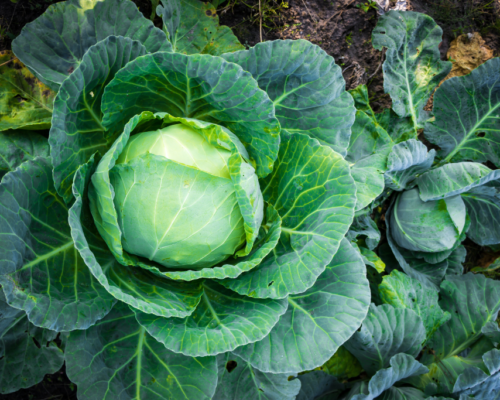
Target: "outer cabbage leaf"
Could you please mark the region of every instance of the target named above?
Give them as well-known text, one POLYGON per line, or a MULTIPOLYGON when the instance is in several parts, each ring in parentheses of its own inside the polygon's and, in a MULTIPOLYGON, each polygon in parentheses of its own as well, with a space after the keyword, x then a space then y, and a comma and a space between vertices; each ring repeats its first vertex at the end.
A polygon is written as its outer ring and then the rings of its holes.
POLYGON ((484 325, 482 329, 482 333, 487 337, 495 344, 496 344, 500 343, 500 327, 499 327, 497 322, 495 321, 496 322, 491 321, 484 325))
POLYGON ((411 116, 415 133, 422 127, 421 121, 424 107, 435 88, 447 75, 451 69, 451 62, 444 62, 440 60, 440 54, 438 46, 442 39, 442 29, 436 24, 432 18, 424 14, 412 12, 389 11, 381 17, 372 34, 373 47, 381 51, 384 46, 388 49, 383 67, 385 92, 390 94, 393 101, 393 110, 401 117, 411 116))
POLYGON ((412 251, 434 253, 453 249, 454 245, 459 241, 465 226, 465 204, 460 196, 449 197, 443 200, 431 201, 425 203, 420 199, 417 188, 399 194, 396 199, 390 220, 392 237, 399 246, 412 251))
POLYGON ((187 54, 192 54, 199 53, 216 55, 244 49, 232 32, 231 29, 225 26, 219 26, 218 19, 214 5, 208 2, 204 3, 194 0, 161 0, 161 5, 157 6, 156 13, 162 17, 164 27, 163 29, 172 44, 172 51, 187 54))
POLYGON ((438 153, 439 157, 443 158, 443 162, 468 160, 478 162, 490 161, 500 168, 500 58, 494 58, 479 66, 468 75, 460 77, 455 77, 444 82, 434 95, 434 109, 435 121, 426 125, 425 136, 431 142, 439 146, 442 150, 438 153))
POLYGON ((0 230, 2 238, 0 245, 0 280, 9 305, 26 311, 29 319, 34 325, 57 331, 68 331, 87 328, 106 315, 114 304, 114 300, 96 281, 75 249, 68 222, 68 207, 56 193, 52 178, 52 168, 49 159, 38 157, 24 163, 18 168, 4 177, 0 186, 0 230))
POLYGON ((148 52, 165 51, 171 51, 171 45, 162 31, 154 27, 153 23, 145 18, 132 1, 128 0, 70 0, 51 5, 44 14, 24 27, 20 35, 12 42, 12 48, 17 57, 26 65, 34 75, 53 90, 57 91, 62 83, 80 64, 84 55, 91 46, 111 35, 128 37, 133 40, 137 40, 145 46, 148 52))
POLYGON ((428 369, 417 361, 411 356, 407 354, 397 354, 390 359, 390 363, 391 367, 379 370, 370 380, 368 386, 356 386, 347 394, 347 398, 351 400, 372 400, 379 397, 382 393, 389 389, 397 382, 410 377, 423 374, 429 371, 428 369), (361 393, 358 393, 361 389, 361 393))
POLYGON ((448 267, 446 271, 446 275, 462 275, 464 271, 463 263, 464 263, 466 258, 467 252, 466 248, 462 245, 458 246, 450 255, 447 260, 448 264, 448 267))
POLYGON ((344 385, 337 380, 336 378, 321 371, 313 371, 298 375, 297 379, 301 381, 301 388, 296 400, 317 400, 321 399, 326 400, 333 400, 337 399, 339 394, 344 390, 344 385))
POLYGON ((102 122, 101 102, 104 90, 107 85, 119 70, 132 60, 147 53, 146 49, 140 42, 122 37, 110 36, 90 47, 79 63, 75 70, 62 84, 54 104, 53 122, 49 140, 54 167, 54 177, 58 193, 69 203, 72 199, 71 187, 73 180, 74 174, 80 165, 84 164, 96 151, 103 155, 112 143, 102 122))
POLYGON ((465 375, 471 375, 468 383, 466 387, 460 388, 455 385, 454 392, 458 392, 460 389, 460 400, 476 399, 479 400, 488 400, 498 398, 498 394, 500 390, 500 351, 495 348, 483 356, 483 360, 488 369, 489 375, 483 372, 475 374, 476 371, 472 368, 469 369, 464 372, 461 377, 465 377, 465 375))
POLYGON ((436 200, 464 193, 476 187, 484 185, 500 178, 500 170, 493 171, 487 167, 478 163, 462 162, 460 163, 454 163, 445 165, 427 172, 419 176, 416 180, 420 192, 420 196, 423 201, 436 200))
POLYGON ((345 347, 359 360, 363 368, 368 374, 373 375, 379 370, 388 366, 392 357, 399 353, 405 353, 413 357, 417 356, 421 349, 426 336, 425 328, 420 317, 412 309, 395 308, 387 304, 378 307, 372 304, 367 317, 363 322, 360 331, 356 331, 352 337, 345 343, 345 347))
POLYGON ((283 132, 279 155, 273 173, 261 182, 261 190, 265 201, 274 206, 282 218, 281 236, 278 245, 256 268, 242 274, 235 279, 222 280, 223 285, 241 294, 253 297, 262 297, 283 298, 290 294, 302 293, 313 285, 319 275, 325 270, 325 266, 331 261, 352 221, 355 201, 355 187, 349 172, 349 168, 343 158, 326 146, 321 146, 316 140, 301 134, 290 134, 283 132))
POLYGON ((393 387, 388 390, 384 392, 381 396, 376 399, 379 400, 424 400, 424 399, 428 400, 427 395, 421 391, 417 389, 410 387, 393 387))
POLYGON ((426 171, 431 167, 434 161, 435 154, 435 150, 428 151, 426 146, 421 142, 414 139, 407 140, 409 141, 399 143, 393 147, 387 162, 387 168, 385 174, 385 180, 386 186, 394 190, 401 191, 414 186, 413 184, 417 175, 426 171))
POLYGON ((458 375, 471 365, 482 366, 482 355, 493 347, 489 339, 477 341, 483 336, 482 329, 488 322, 496 320, 500 306, 500 282, 485 278, 483 275, 470 273, 460 276, 448 276, 441 286, 441 296, 440 307, 451 314, 451 318, 449 322, 441 326, 427 344, 428 348, 432 350, 423 355, 421 362, 429 367, 430 373, 410 382, 423 390, 428 386, 435 387, 437 394, 451 392, 453 388, 458 375), (471 351, 465 358, 460 354, 471 346, 471 351))
POLYGON ((0 394, 11 393, 23 388, 27 388, 41 382, 45 375, 54 373, 62 367, 64 360, 64 354, 53 341, 58 336, 56 332, 36 327, 29 322, 25 312, 9 306, 2 291, 0 289, 0 372, 0 394))
POLYGON ((365 267, 359 255, 345 238, 337 253, 313 286, 301 294, 288 296, 288 309, 279 322, 271 331, 269 335, 259 342, 237 348, 235 353, 261 371, 275 373, 296 372, 313 369, 324 364, 352 334, 359 326, 366 315, 370 299, 370 294, 365 267))
POLYGON ((217 366, 215 357, 194 358, 171 352, 153 338, 136 321, 133 313, 124 303, 118 303, 107 317, 85 331, 75 331, 70 334, 66 348, 66 361, 67 375, 78 387, 78 398, 84 400, 130 400, 135 399, 150 400, 171 399, 204 400, 211 399, 215 391, 217 382, 217 366))
POLYGON ((35 132, 22 130, 17 130, 13 131, 9 130, 9 131, 0 132, 0 180, 7 173, 16 169, 22 162, 34 159, 36 157, 43 157, 48 158, 50 153, 50 149, 46 138, 35 132))
POLYGON ((296 397, 301 387, 301 381, 297 379, 289 380, 287 374, 276 374, 264 373, 252 367, 250 363, 246 362, 234 354, 230 353, 217 355, 218 369, 218 385, 213 400, 252 400, 256 399, 269 400, 295 400, 296 397))
POLYGON ((498 188, 488 187, 477 187, 468 192, 461 195, 466 207, 471 220, 471 224, 470 228, 467 232, 467 236, 472 240, 481 246, 492 245, 500 243, 500 192, 498 188))
POLYGON ((102 100, 102 110, 104 114, 103 125, 108 131, 108 135, 120 134, 130 119, 144 110, 147 104, 148 111, 168 113, 172 116, 196 119, 221 125, 227 128, 239 138, 248 151, 251 163, 255 168, 259 177, 263 177, 271 172, 279 150, 279 122, 274 116, 273 104, 266 93, 259 89, 256 81, 236 64, 230 63, 219 57, 195 54, 189 56, 177 53, 160 52, 138 58, 119 71, 107 87, 102 100))
POLYGON ((0 131, 23 128, 28 129, 46 129, 50 127, 52 114, 53 102, 55 95, 53 91, 38 80, 33 75, 10 51, 2 51, 0 54, 0 131))
POLYGON ((75 201, 69 212, 69 222, 75 246, 92 274, 99 282, 113 297, 134 307, 144 312, 166 317, 174 316, 182 318, 192 314, 201 299, 202 293, 201 282, 185 283, 163 279, 143 269, 120 264, 113 255, 104 241, 99 234, 89 209, 87 195, 90 179, 96 169, 93 156, 87 164, 82 165, 75 175, 73 191, 75 197, 75 201))
POLYGON ((391 305, 396 308, 407 308, 416 312, 422 319, 427 335, 429 339, 437 329, 451 318, 450 313, 442 311, 438 304, 438 292, 430 288, 424 286, 417 280, 407 275, 395 270, 389 276, 385 276, 382 282, 379 286, 380 295, 383 302, 391 305))
POLYGON ((251 49, 223 55, 225 59, 240 65, 246 71, 250 72, 262 90, 266 91, 274 105, 276 115, 282 127, 290 133, 302 133, 316 139, 322 144, 329 146, 341 155, 345 156, 356 111, 350 94, 345 91, 345 84, 340 67, 336 65, 334 59, 318 46, 304 40, 278 40, 259 43, 251 49))
POLYGON ((362 111, 357 111, 355 122, 352 128, 353 131, 347 151, 346 159, 351 165, 351 173, 356 183, 357 193, 356 211, 363 209, 382 193, 384 189, 384 173, 387 168, 387 160, 393 145, 392 139, 388 136, 387 132, 374 122, 367 114, 362 111))
POLYGON ((231 351, 240 346, 262 340, 278 322, 288 306, 286 300, 258 299, 242 296, 225 288, 214 281, 206 280, 201 283, 203 292, 200 302, 193 313, 185 319, 177 318, 163 318, 156 315, 143 313, 134 308, 137 320, 153 337, 174 352, 196 357, 210 356, 231 351))

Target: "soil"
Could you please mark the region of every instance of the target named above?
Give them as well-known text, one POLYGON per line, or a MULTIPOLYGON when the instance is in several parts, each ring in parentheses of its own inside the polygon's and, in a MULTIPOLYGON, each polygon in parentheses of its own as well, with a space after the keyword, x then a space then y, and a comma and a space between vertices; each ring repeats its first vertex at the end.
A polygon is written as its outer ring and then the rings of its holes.
MULTIPOLYGON (((375 111, 390 107, 392 101, 384 92, 381 64, 382 53, 372 48, 371 33, 378 20, 378 13, 373 6, 365 11, 361 7, 371 2, 368 0, 260 0, 263 17, 261 31, 259 20, 259 0, 230 0, 217 6, 220 24, 230 26, 242 44, 250 48, 261 40, 290 39, 306 39, 318 45, 334 58, 343 71, 348 90, 360 84, 367 84, 375 111)), ((496 57, 500 55, 500 10, 495 10, 489 0, 409 0, 409 9, 430 14, 443 29, 443 40, 440 46, 442 58, 446 60, 446 54, 452 39, 463 33, 479 32, 496 57)), ((11 42, 20 32, 23 26, 35 19, 58 0, 0 0, 0 50, 10 49, 11 42)), ((55 374, 49 375, 39 384, 9 395, 0 395, 0 400, 39 400, 44 399, 65 400, 76 399, 76 387, 68 380, 64 368, 55 374)), ((476 266, 487 266, 500 254, 478 246, 468 240, 464 243, 468 251, 466 270, 476 266)), ((151 0, 133 0, 147 19, 151 16, 151 0)), ((155 25, 161 26, 161 20, 156 16, 155 25)), ((381 215, 380 222, 385 218, 381 215)))

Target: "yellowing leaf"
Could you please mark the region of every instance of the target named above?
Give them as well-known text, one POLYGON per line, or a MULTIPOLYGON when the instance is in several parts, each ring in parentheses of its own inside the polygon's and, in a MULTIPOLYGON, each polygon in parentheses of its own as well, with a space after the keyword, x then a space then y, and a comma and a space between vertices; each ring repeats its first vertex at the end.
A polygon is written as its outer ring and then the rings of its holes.
POLYGON ((51 123, 53 103, 56 93, 39 81, 14 55, 11 51, 2 51, 0 54, 0 131, 23 128, 26 129, 48 129, 51 123))

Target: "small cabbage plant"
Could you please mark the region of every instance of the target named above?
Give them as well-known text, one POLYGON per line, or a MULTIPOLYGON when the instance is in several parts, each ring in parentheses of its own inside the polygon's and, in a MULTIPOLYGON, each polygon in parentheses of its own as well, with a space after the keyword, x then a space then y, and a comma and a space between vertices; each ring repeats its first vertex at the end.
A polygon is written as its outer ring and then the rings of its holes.
POLYGON ((156 11, 163 21, 163 29, 156 28, 129 0, 70 0, 52 5, 12 42, 16 60, 5 64, 13 54, 1 54, 0 155, 0 370, 0 394, 32 386, 65 365, 68 378, 76 384, 78 399, 291 399, 391 400, 404 399, 492 399, 500 392, 500 330, 496 321, 500 307, 500 283, 481 274, 465 273, 466 239, 495 250, 500 242, 500 123, 500 59, 490 60, 467 76, 445 80, 452 64, 440 60, 438 46, 443 32, 430 17, 414 12, 389 11, 382 16, 372 35, 375 49, 385 48, 384 87, 392 99, 392 108, 375 114, 365 85, 346 92, 341 70, 322 49, 304 40, 268 41, 246 50, 227 27, 219 26, 214 6, 194 0, 162 0, 156 11), (426 105, 434 93, 432 112, 426 105))

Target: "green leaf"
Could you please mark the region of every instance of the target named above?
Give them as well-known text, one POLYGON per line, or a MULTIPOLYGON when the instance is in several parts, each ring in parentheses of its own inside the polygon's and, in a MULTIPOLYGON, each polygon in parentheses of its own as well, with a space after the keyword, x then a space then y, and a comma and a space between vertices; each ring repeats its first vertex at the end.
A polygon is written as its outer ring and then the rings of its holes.
POLYGON ((395 270, 388 276, 383 277, 383 281, 379 286, 379 291, 383 302, 397 308, 403 308, 410 309, 417 313, 421 318, 427 333, 427 338, 431 337, 437 329, 451 318, 450 313, 443 311, 438 304, 438 291, 425 287, 417 280, 395 270))
POLYGON ((385 185, 394 190, 399 191, 413 187, 414 181, 417 175, 422 173, 430 169, 434 161, 435 154, 435 150, 428 151, 426 146, 421 142, 414 139, 407 140, 409 141, 399 143, 393 147, 387 162, 387 169, 385 173, 385 185))
POLYGON ((445 358, 436 363, 432 363, 432 349, 425 349, 421 361, 429 367, 429 373, 416 377, 409 378, 406 382, 423 390, 427 393, 438 394, 448 394, 453 392, 455 387, 459 387, 475 376, 485 376, 487 369, 482 356, 493 348, 492 343, 486 338, 482 338, 468 350, 454 356, 445 358))
POLYGON ((46 129, 50 127, 54 97, 55 93, 33 76, 33 74, 9 51, 4 51, 0 53, 0 131, 23 128, 32 129, 46 129))
POLYGON ((415 132, 412 117, 399 117, 393 109, 385 109, 381 114, 374 114, 379 124, 384 128, 395 143, 399 143, 413 139, 418 139, 418 133, 415 132))
POLYGON ((488 351, 492 346, 490 341, 481 344, 482 341, 473 346, 483 336, 482 329, 488 322, 496 320, 500 306, 500 282, 485 278, 483 275, 470 273, 460 276, 448 276, 441 286, 441 299, 439 304, 443 310, 448 311, 451 315, 450 321, 439 328, 427 345, 432 351, 425 354, 421 361, 429 367, 431 373, 424 375, 420 380, 410 382, 422 389, 431 384, 437 384, 437 393, 444 393, 451 392, 458 374, 462 372, 470 365, 481 365, 485 346, 488 351), (460 357, 461 353, 470 347, 474 348, 467 357, 460 357))
POLYGON ((273 252, 266 257, 259 266, 232 280, 223 280, 222 284, 238 293, 254 297, 284 298, 289 294, 301 293, 311 287, 335 254, 352 220, 355 201, 355 187, 346 162, 328 147, 322 146, 315 140, 301 134, 290 134, 283 132, 279 156, 273 172, 270 176, 260 182, 264 200, 273 205, 282 218, 281 238, 273 252))
POLYGON ((175 318, 164 318, 150 314, 146 314, 134 309, 138 322, 157 340, 165 345, 169 350, 191 356, 200 356, 215 355, 231 351, 240 346, 262 340, 278 322, 288 306, 286 300, 262 299, 251 298, 239 295, 210 280, 205 280, 202 284, 203 292, 201 300, 193 314, 185 319, 175 318))
POLYGON ((355 121, 351 131, 353 131, 345 159, 351 164, 351 173, 356 183, 357 192, 356 193, 357 198, 356 211, 363 209, 383 192, 385 186, 384 181, 384 173, 387 168, 387 161, 393 145, 392 139, 388 136, 387 132, 374 122, 367 114, 362 111, 357 111, 355 121))
POLYGON ((106 315, 114 304, 114 300, 96 281, 75 249, 68 220, 68 207, 56 193, 52 179, 52 168, 48 159, 39 157, 24 163, 17 169, 4 177, 0 186, 0 230, 2 237, 0 244, 0 280, 9 305, 26 311, 29 319, 34 325, 57 331, 68 331, 87 328, 106 315))
POLYGON ((259 177, 263 177, 271 172, 278 153, 280 128, 278 120, 274 116, 273 105, 265 92, 259 89, 256 81, 239 67, 218 57, 197 54, 188 56, 177 53, 167 53, 162 52, 141 57, 131 62, 119 72, 106 88, 102 103, 102 110, 104 114, 103 124, 110 132, 120 134, 130 118, 140 113, 146 108, 152 112, 165 112, 175 117, 185 117, 213 123, 226 127, 239 138, 248 151, 251 164, 255 167, 259 177))
POLYGON ((340 67, 336 65, 334 59, 319 47, 305 40, 278 40, 259 43, 251 49, 224 55, 225 59, 240 65, 256 79, 261 89, 265 90, 274 104, 276 115, 282 127, 290 133, 301 133, 306 134, 345 156, 356 111, 350 94, 345 91, 345 84, 340 67))
POLYGON ((361 366, 355 357, 341 345, 335 353, 321 368, 321 370, 327 373, 340 379, 347 379, 355 377, 361 374, 363 370, 361 366))
POLYGON ((376 399, 379 400, 425 400, 423 399, 429 400, 426 394, 419 390, 411 387, 392 387, 376 399))
POLYGON ((147 53, 145 48, 140 42, 122 37, 111 36, 89 48, 74 71, 62 84, 54 104, 53 125, 50 132, 49 140, 54 167, 54 176, 58 193, 69 203, 72 199, 71 187, 73 180, 74 174, 80 165, 84 164, 96 151, 103 155, 112 143, 110 137, 102 123, 101 101, 105 88, 118 71, 130 61, 147 53))
POLYGON ((439 44, 442 40, 443 31, 430 16, 414 12, 389 11, 380 18, 372 34, 373 47, 381 51, 383 47, 387 47, 386 59, 383 65, 385 92, 390 94, 393 101, 393 110, 401 117, 411 116, 415 135, 421 126, 420 122, 423 114, 423 109, 432 93, 437 86, 448 74, 451 69, 451 62, 444 62, 440 60, 439 44))
POLYGON ((421 318, 412 309, 395 308, 387 304, 378 307, 372 304, 360 331, 356 331, 349 341, 346 342, 345 346, 359 361, 366 372, 371 375, 375 374, 379 369, 388 368, 391 358, 398 353, 404 353, 414 357, 418 355, 421 349, 426 336, 425 329, 421 318))
MULTIPOLYGON (((235 52, 246 48, 240 43, 238 39, 234 34, 231 28, 227 26, 218 26, 216 30, 215 34, 210 41, 201 52, 203 54, 208 54, 216 56, 221 56, 226 53, 235 52)), ((211 18, 219 18, 212 13, 211 18)))
POLYGON ((289 380, 287 374, 274 374, 264 373, 254 368, 250 363, 246 362, 232 353, 225 353, 217 356, 218 368, 218 385, 213 400, 252 400, 256 399, 269 400, 295 400, 296 396, 301 388, 301 382, 297 379, 289 380))
POLYGON ((134 307, 144 312, 167 317, 173 316, 181 318, 193 313, 202 296, 201 282, 185 283, 177 282, 162 278, 140 268, 123 265, 117 261, 98 232, 88 206, 87 193, 90 179, 95 170, 94 158, 92 156, 88 163, 81 166, 75 175, 73 191, 74 191, 75 201, 69 212, 69 222, 75 246, 92 274, 99 282, 113 297, 134 307))
POLYGON ((451 250, 460 238, 465 226, 465 204, 460 196, 449 197, 442 200, 423 202, 419 197, 417 188, 400 193, 396 199, 390 220, 392 237, 398 245, 408 250, 432 253, 451 250))
POLYGON ((157 7, 157 14, 163 18, 164 30, 172 44, 173 51, 184 54, 194 54, 199 53, 216 55, 244 49, 232 32, 231 29, 225 26, 220 26, 214 5, 208 2, 202 3, 196 0, 161 0, 162 5, 157 7))
POLYGON ((391 367, 379 370, 370 380, 368 386, 359 394, 359 387, 354 387, 347 395, 347 399, 358 400, 372 400, 379 397, 382 393, 389 389, 397 382, 410 377, 423 374, 429 371, 428 369, 417 361, 410 355, 401 353, 394 356, 390 359, 390 363, 391 367))
POLYGON ((0 372, 0 394, 7 394, 21 389, 30 387, 42 381, 45 375, 54 373, 62 367, 64 360, 64 354, 53 341, 58 336, 56 332, 36 327, 29 322, 25 312, 9 306, 2 291, 0 289, 0 372))
POLYGON ((487 167, 478 163, 463 162, 459 163, 454 163, 445 165, 427 172, 419 176, 416 180, 420 193, 420 198, 425 202, 432 200, 436 200, 464 193, 476 187, 484 185, 489 182, 500 178, 500 171, 493 171, 487 167))
POLYGON ((83 400, 113 400, 119 398, 125 400, 140 399, 145 400, 176 399, 199 400, 211 399, 215 391, 217 382, 217 366, 215 357, 194 358, 171 352, 153 338, 136 321, 133 313, 124 303, 118 303, 107 317, 85 331, 74 331, 69 336, 66 349, 66 361, 67 375, 78 387, 78 399, 83 400))
POLYGON ((324 364, 355 331, 366 316, 370 299, 370 293, 364 264, 355 249, 344 239, 332 261, 313 286, 303 293, 288 296, 288 309, 268 336, 259 342, 237 348, 234 352, 261 371, 275 373, 296 372, 313 369, 324 364))
MULTIPOLYGON (((489 374, 484 373, 470 377, 472 378, 465 389, 460 391, 460 399, 466 399, 487 400, 496 398, 500 389, 500 373, 498 372, 500 369, 500 350, 494 349, 483 355, 483 360, 487 367, 489 374)), ((473 375, 473 372, 478 372, 471 368, 463 373, 462 377, 467 374, 473 375)), ((459 388, 455 386, 454 388, 454 392, 458 392, 459 388)))
POLYGON ((7 130, 9 131, 0 132, 0 179, 7 173, 14 170, 25 161, 31 160, 37 157, 49 157, 50 151, 47 139, 36 132, 21 130, 7 130))
POLYGON ((154 26, 152 22, 145 18, 132 1, 126 0, 71 0, 50 5, 46 12, 34 21, 24 26, 19 36, 12 42, 12 48, 15 54, 38 79, 57 92, 62 83, 80 64, 84 55, 91 46, 111 35, 122 36, 141 42, 149 52, 166 51, 171 51, 171 45, 162 31, 154 26))
POLYGON ((379 273, 381 274, 385 269, 385 264, 376 253, 370 250, 363 247, 358 247, 365 265, 371 266, 373 268, 379 273))
POLYGON ((355 241, 360 236, 365 236, 365 243, 369 250, 374 250, 378 245, 380 241, 381 235, 376 223, 370 216, 365 214, 366 215, 356 216, 353 221, 346 236, 351 242, 355 241))
POLYGON ((296 400, 317 400, 315 399, 332 400, 337 399, 337 397, 332 397, 340 394, 344 389, 344 385, 337 380, 336 378, 321 371, 313 371, 298 375, 297 379, 301 381, 301 388, 296 400), (323 397, 323 395, 327 396, 329 397, 323 397))
POLYGON ((492 245, 500 243, 500 192, 498 188, 488 187, 476 187, 470 191, 461 195, 464 202, 471 220, 471 224, 470 228, 467 232, 467 236, 476 243, 482 246, 488 245, 492 245))
POLYGON ((468 160, 478 162, 490 161, 498 167, 500 166, 500 58, 494 58, 481 65, 466 76, 453 78, 445 81, 437 91, 434 97, 434 109, 435 121, 427 124, 424 132, 427 139, 440 147, 439 157, 443 158, 443 162, 468 160))
POLYGON ((491 321, 491 322, 486 323, 481 330, 483 334, 487 337, 494 343, 500 343, 500 327, 499 327, 497 322, 495 321, 496 322, 491 321))
POLYGON ((462 275, 464 271, 463 263, 464 263, 466 258, 467 252, 466 248, 462 245, 456 248, 447 259, 448 267, 446 271, 446 275, 462 275))

